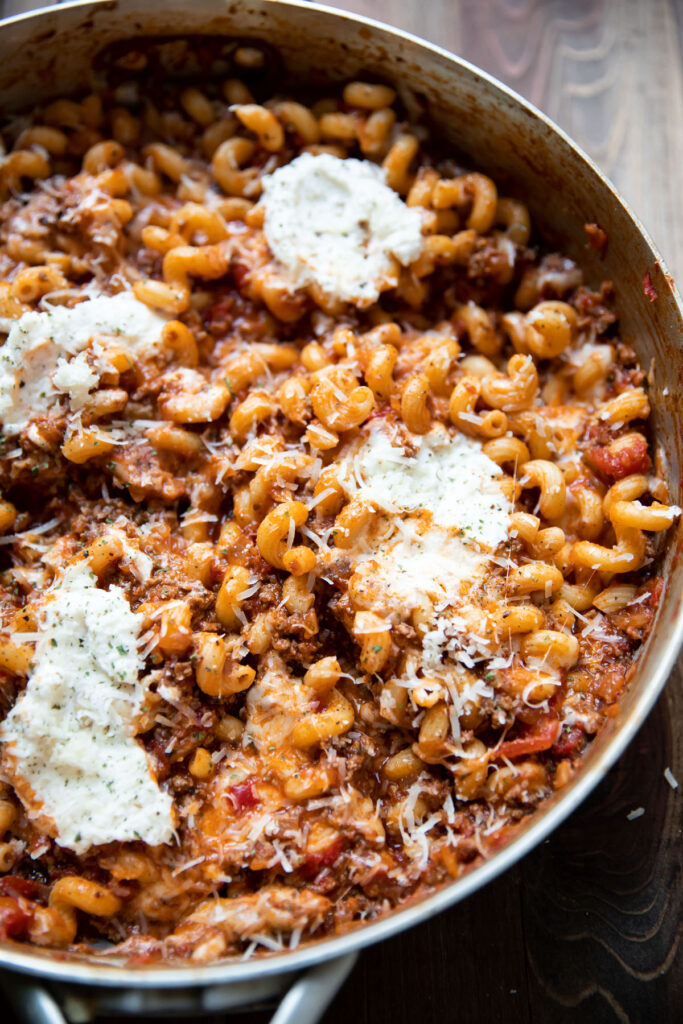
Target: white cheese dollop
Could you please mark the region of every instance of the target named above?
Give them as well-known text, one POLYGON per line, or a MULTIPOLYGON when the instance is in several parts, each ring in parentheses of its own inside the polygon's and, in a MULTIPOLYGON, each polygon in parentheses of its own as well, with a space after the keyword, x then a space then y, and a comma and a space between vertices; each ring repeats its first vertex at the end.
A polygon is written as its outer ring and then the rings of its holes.
POLYGON ((365 307, 378 299, 380 291, 397 284, 398 264, 407 265, 417 258, 422 248, 422 219, 418 210, 407 206, 385 182, 385 172, 373 163, 352 158, 341 159, 330 154, 303 154, 263 179, 264 231, 270 250, 283 266, 295 288, 316 284, 327 296, 365 307))
MULTIPOLYGON (((412 435, 403 426, 375 420, 345 449, 335 473, 348 498, 358 497, 372 505, 376 511, 350 551, 355 590, 364 605, 394 623, 429 599, 435 608, 461 607, 474 586, 483 584, 496 548, 507 539, 510 521, 510 504, 502 488, 503 473, 499 467, 483 453, 481 443, 438 425, 423 436, 412 435)), ((336 560, 336 553, 321 553, 321 564, 336 560)))
POLYGON ((0 740, 4 743, 3 766, 32 819, 50 819, 58 844, 81 854, 96 844, 139 839, 152 845, 170 842, 174 830, 172 797, 158 788, 144 750, 134 737, 135 720, 140 711, 144 691, 138 679, 142 664, 137 648, 142 617, 132 612, 122 589, 112 585, 108 591, 97 588, 94 575, 85 560, 67 569, 61 582, 51 591, 42 615, 32 671, 25 690, 0 727, 0 740))
POLYGON ((100 372, 86 361, 84 352, 93 337, 99 334, 114 335, 122 347, 135 353, 158 342, 166 319, 139 301, 128 291, 112 296, 99 296, 80 303, 73 307, 56 306, 48 312, 26 312, 20 317, 3 325, 9 332, 4 344, 0 348, 0 420, 4 434, 15 434, 25 428, 31 420, 48 411, 61 394, 69 394, 72 410, 77 410, 84 405, 89 393, 98 383, 100 372))
POLYGON ((376 541, 371 535, 367 540, 368 553, 359 553, 354 561, 354 569, 357 575, 363 578, 367 603, 376 611, 396 610, 402 613, 420 606, 425 596, 440 604, 455 603, 487 566, 487 557, 452 531, 433 527, 429 523, 417 518, 402 520, 395 516, 389 539, 376 541))
POLYGON ((510 505, 501 487, 503 473, 499 466, 483 453, 481 443, 458 433, 450 433, 443 428, 434 428, 426 435, 409 437, 415 454, 408 453, 398 433, 392 433, 378 420, 368 430, 360 445, 349 453, 342 462, 338 477, 348 496, 358 495, 382 510, 396 513, 429 511, 434 525, 461 531, 468 538, 492 551, 507 538, 510 519, 510 505))

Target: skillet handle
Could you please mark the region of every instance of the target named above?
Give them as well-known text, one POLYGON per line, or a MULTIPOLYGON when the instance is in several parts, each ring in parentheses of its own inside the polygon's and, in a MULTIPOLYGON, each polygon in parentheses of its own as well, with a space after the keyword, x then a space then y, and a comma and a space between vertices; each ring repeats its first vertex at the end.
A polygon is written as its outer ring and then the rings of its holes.
MULTIPOLYGON (((24 975, 2 972, 1 984, 21 1024, 87 1024, 103 1013, 114 1016, 134 1015, 156 1017, 160 1015, 187 1015, 196 1020, 203 1015, 255 1008, 255 1003, 263 1003, 264 994, 272 998, 272 989, 266 994, 258 981, 245 987, 239 985, 209 986, 178 990, 168 989, 163 990, 93 988, 62 984, 50 985, 24 975)), ((277 1007, 269 1024, 317 1024, 351 971, 357 958, 356 952, 316 965, 296 976, 277 1007)))
POLYGON ((269 1024, 317 1024, 350 973, 357 959, 355 952, 311 968, 296 981, 285 995, 269 1024))

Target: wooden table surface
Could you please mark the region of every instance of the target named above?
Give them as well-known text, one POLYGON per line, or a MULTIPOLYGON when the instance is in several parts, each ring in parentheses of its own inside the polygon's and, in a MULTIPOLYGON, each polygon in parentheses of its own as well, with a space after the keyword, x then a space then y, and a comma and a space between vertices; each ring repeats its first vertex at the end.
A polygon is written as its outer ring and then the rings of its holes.
MULTIPOLYGON (((465 902, 409 932, 366 951, 324 1018, 324 1024, 485 1024, 665 1024, 683 1020, 683 966, 678 951, 681 916, 681 794, 683 790, 683 666, 680 662, 665 692, 629 749, 592 797, 554 835, 516 867, 465 902), (675 792, 663 778, 667 766, 682 785, 675 792), (628 811, 643 806, 645 815, 629 822, 628 811)), ((330 5, 368 15, 428 38, 476 63, 526 96, 562 125, 598 162, 634 207, 678 279, 683 279, 683 204, 680 175, 683 164, 683 3, 678 0, 344 0, 330 5)), ((41 4, 18 0, 0 0, 4 15, 41 4)), ((241 1024, 264 1024, 270 1015, 258 1013, 230 1019, 241 1024)))

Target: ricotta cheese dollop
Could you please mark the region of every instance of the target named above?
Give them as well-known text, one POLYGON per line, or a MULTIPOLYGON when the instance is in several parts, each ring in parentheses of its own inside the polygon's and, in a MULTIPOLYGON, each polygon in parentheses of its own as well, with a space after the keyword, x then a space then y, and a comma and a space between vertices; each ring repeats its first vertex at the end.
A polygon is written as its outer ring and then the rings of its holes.
POLYGON ((408 447, 397 432, 393 433, 378 421, 371 426, 359 447, 348 454, 342 465, 339 478, 349 497, 357 494, 382 510, 395 513, 429 511, 434 525, 461 531, 467 538, 493 550, 508 537, 510 508, 501 486, 503 474, 499 466, 483 453, 481 443, 458 433, 451 434, 443 428, 434 428, 426 435, 410 435, 408 447))
POLYGON ((364 307, 377 300, 381 290, 397 285, 399 264, 407 265, 417 258, 422 248, 422 220, 419 210, 407 206, 385 182, 385 171, 373 163, 352 158, 341 159, 332 155, 304 153, 263 179, 264 233, 271 252, 284 267, 294 288, 317 285, 327 296, 364 307))
POLYGON ((170 842, 174 828, 172 798, 158 787, 143 748, 133 735, 144 692, 138 677, 143 664, 137 648, 142 617, 132 612, 122 589, 112 585, 108 591, 97 588, 95 576, 85 560, 68 568, 59 584, 48 595, 40 625, 33 666, 25 690, 0 727, 0 740, 4 744, 3 767, 25 806, 29 819, 48 820, 57 843, 81 855, 93 845, 137 839, 153 845, 170 842))
POLYGON ((394 617, 421 605, 426 595, 442 606, 460 604, 475 581, 482 580, 494 551, 507 538, 510 520, 510 506, 501 486, 503 471, 483 453, 480 442, 437 426, 421 437, 376 421, 354 442, 341 461, 336 475, 348 498, 357 496, 372 504, 377 512, 353 553, 356 590, 364 589, 367 606, 394 617))
POLYGON ((96 296, 73 307, 57 306, 47 312, 27 312, 17 319, 2 322, 9 335, 0 349, 0 423, 5 434, 19 433, 33 419, 49 411, 61 395, 68 395, 72 410, 76 411, 84 405, 91 390, 98 385, 101 371, 97 365, 97 352, 90 362, 86 361, 85 350, 96 335, 113 335, 122 347, 133 353, 158 343, 166 319, 135 298, 129 291, 112 296, 96 296))

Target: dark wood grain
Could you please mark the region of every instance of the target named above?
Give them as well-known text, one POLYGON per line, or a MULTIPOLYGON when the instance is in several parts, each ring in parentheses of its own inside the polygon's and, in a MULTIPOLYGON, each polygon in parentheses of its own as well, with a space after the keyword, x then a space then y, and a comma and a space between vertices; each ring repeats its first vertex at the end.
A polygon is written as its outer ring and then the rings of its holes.
MULTIPOLYGON (((673 1024, 683 1020, 683 959, 679 954, 681 911, 681 852, 683 772, 683 665, 678 667, 653 712, 621 760, 581 809, 522 863, 459 906, 421 926, 366 951, 324 1019, 324 1024, 571 1024, 673 1024), (682 785, 676 792, 664 781, 664 769, 669 766, 682 785), (629 822, 627 814, 640 806, 646 814, 629 822)), ((683 158, 683 3, 676 0, 340 0, 332 5, 375 17, 429 38, 481 65, 533 100, 572 133, 614 179, 654 235, 675 273, 683 273, 683 194, 676 183, 683 158)), ((259 1013, 230 1018, 237 1024, 265 1024, 271 1014, 259 1013)), ((32 6, 27 0, 0 0, 0 10, 9 13, 32 6)))
POLYGON ((676 963, 681 919, 681 799, 663 777, 667 766, 681 774, 682 755, 680 733, 683 708, 680 670, 632 745, 591 799, 538 851, 524 862, 521 909, 529 966, 529 995, 534 1021, 561 1024, 577 1021, 577 1007, 583 1022, 622 1021, 641 1022, 682 1020, 683 1016, 683 975, 680 959, 676 963), (646 810, 644 816, 629 821, 627 814, 640 806, 646 810))
POLYGON ((329 0, 329 5, 380 19, 416 34, 462 56, 486 70, 539 106, 577 141, 615 183, 650 232, 678 280, 683 276, 683 191, 670 185, 679 178, 683 159, 683 2, 679 0, 422 0, 329 0))

